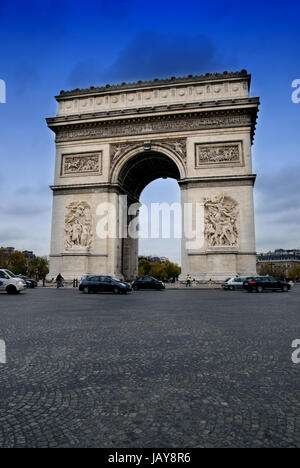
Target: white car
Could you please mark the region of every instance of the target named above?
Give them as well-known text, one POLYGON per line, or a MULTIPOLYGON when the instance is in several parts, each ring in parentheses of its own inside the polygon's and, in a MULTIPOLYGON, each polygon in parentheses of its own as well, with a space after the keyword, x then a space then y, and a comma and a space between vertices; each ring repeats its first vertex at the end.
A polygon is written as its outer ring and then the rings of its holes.
POLYGON ((0 291, 5 291, 9 294, 15 294, 19 293, 25 289, 26 289, 26 283, 23 279, 14 277, 13 272, 12 274, 9 270, 1 269, 0 270, 0 291))
POLYGON ((241 289, 243 288, 243 284, 245 280, 245 278, 237 277, 233 278, 229 278, 222 283, 222 288, 225 290, 230 290, 232 291, 237 289, 241 289))

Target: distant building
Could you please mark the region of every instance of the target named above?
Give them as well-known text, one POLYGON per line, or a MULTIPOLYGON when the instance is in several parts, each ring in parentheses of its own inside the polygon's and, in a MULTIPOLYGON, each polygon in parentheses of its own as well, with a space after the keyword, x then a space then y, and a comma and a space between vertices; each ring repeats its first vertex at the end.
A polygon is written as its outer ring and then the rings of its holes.
POLYGON ((273 252, 263 253, 257 256, 257 267, 264 264, 268 264, 275 267, 276 266, 283 267, 288 270, 296 266, 300 266, 300 250, 298 249, 286 250, 282 249, 278 249, 273 252))
MULTIPOLYGON (((0 249, 3 257, 8 257, 13 254, 16 250, 14 247, 1 247, 0 249)), ((23 253, 25 258, 27 259, 31 259, 35 258, 33 251, 30 251, 26 250, 21 253, 23 253)))
POLYGON ((30 260, 35 258, 35 256, 33 252, 34 251, 28 251, 26 250, 22 252, 24 255, 26 259, 30 259, 30 260))
POLYGON ((15 248, 13 247, 1 247, 0 250, 1 250, 1 254, 5 257, 9 257, 13 252, 14 254, 15 248))

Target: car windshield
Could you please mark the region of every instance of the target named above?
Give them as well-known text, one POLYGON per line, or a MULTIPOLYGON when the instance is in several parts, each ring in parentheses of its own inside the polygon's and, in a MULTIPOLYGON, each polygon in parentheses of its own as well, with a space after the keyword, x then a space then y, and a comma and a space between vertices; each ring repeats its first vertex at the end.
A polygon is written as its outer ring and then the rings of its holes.
POLYGON ((121 280, 113 277, 112 278, 111 277, 112 281, 119 282, 123 282, 121 280))
POLYGON ((224 282, 226 283, 227 282, 231 280, 231 278, 227 278, 224 282))
POLYGON ((5 270, 5 271, 9 276, 13 278, 17 276, 16 275, 10 271, 9 270, 5 270))

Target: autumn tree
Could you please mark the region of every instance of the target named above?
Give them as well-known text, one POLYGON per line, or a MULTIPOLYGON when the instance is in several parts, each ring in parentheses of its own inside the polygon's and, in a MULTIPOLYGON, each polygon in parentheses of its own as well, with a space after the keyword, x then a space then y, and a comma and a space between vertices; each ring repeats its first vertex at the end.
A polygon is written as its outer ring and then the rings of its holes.
POLYGON ((48 257, 38 257, 38 256, 31 259, 28 262, 28 276, 36 278, 37 280, 41 279, 45 279, 47 275, 49 272, 49 262, 47 258, 48 257))
POLYGON ((26 275, 27 273, 27 261, 23 253, 19 251, 14 251, 8 258, 8 269, 12 271, 15 275, 26 275))

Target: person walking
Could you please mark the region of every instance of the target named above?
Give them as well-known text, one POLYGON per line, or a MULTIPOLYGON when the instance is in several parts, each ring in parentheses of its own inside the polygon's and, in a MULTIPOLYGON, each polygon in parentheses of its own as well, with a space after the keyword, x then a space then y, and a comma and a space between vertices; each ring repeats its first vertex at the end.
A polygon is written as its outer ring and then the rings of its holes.
POLYGON ((64 287, 64 279, 61 274, 62 273, 59 273, 56 279, 57 287, 57 288, 64 287))

